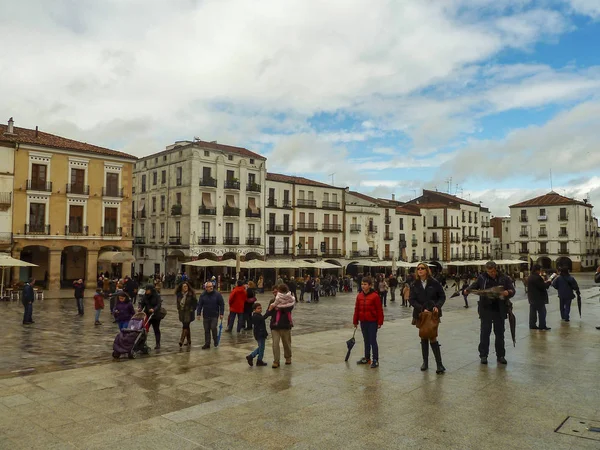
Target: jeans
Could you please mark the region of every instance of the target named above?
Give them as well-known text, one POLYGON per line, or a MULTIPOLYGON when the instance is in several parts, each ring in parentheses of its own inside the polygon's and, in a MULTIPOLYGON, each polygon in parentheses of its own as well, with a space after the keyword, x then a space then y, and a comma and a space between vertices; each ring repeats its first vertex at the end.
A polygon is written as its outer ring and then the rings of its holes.
POLYGON ((84 314, 84 309, 83 298, 76 298, 76 302, 79 316, 84 314))
POLYGON ((119 330, 121 330, 128 327, 128 321, 119 321, 118 324, 119 330))
POLYGON ((259 338, 258 340, 257 338, 258 347, 249 355, 253 358, 257 356, 259 361, 262 361, 264 357, 264 354, 266 342, 265 338, 259 338))
POLYGON ((390 291, 391 299, 392 302, 395 302, 395 295, 396 287, 390 287, 390 291))
POLYGON ((32 316, 33 308, 33 304, 30 302, 23 304, 24 310, 23 323, 29 323, 33 322, 32 316))
POLYGON ((291 360, 292 355, 291 344, 291 329, 281 329, 279 330, 272 330, 273 348, 274 362, 279 363, 280 361, 280 347, 279 343, 282 342, 284 350, 284 358, 287 360, 291 360))
POLYGON ((217 331, 217 327, 218 317, 203 317, 203 322, 205 337, 205 344, 210 344, 211 332, 215 346, 217 346, 217 338, 218 336, 217 331))
POLYGON ((102 309, 98 309, 96 310, 95 311, 95 322, 99 322, 100 314, 102 311, 102 309))
POLYGON ((370 359, 371 351, 372 349, 373 360, 379 360, 377 337, 378 326, 377 322, 360 322, 361 330, 363 335, 364 343, 365 358, 368 360, 370 359))
POLYGON ((539 315, 539 328, 546 328, 546 305, 542 303, 543 304, 539 304, 530 304, 529 321, 529 327, 531 328, 535 327, 539 315))
POLYGON ((230 312, 228 319, 228 324, 227 328, 228 330, 232 330, 235 321, 236 315, 238 319, 237 326, 237 332, 239 332, 243 329, 244 325, 244 314, 242 313, 236 313, 230 312))
POLYGON ((570 317, 571 304, 573 299, 568 299, 560 298, 559 296, 561 318, 564 320, 568 320, 570 317))
POLYGON ((383 306, 386 306, 387 304, 386 299, 387 301, 387 291, 381 291, 383 292, 379 292, 379 293, 383 306))
POLYGON ((505 343, 504 339, 505 325, 505 318, 497 311, 489 309, 480 308, 480 317, 481 325, 480 336, 479 353, 480 357, 487 357, 489 353, 490 339, 492 328, 495 336, 495 347, 497 358, 504 357, 505 355, 505 343))

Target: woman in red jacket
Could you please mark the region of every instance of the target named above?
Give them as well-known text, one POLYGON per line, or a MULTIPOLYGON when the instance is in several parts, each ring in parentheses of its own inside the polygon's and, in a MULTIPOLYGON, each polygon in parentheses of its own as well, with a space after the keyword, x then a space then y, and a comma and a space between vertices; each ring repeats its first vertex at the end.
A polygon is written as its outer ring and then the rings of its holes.
POLYGON ((232 331, 236 316, 238 317, 237 332, 239 333, 244 326, 244 307, 247 297, 246 289, 242 280, 238 280, 235 288, 231 292, 229 298, 229 310, 230 312, 226 332, 230 332, 232 331))
POLYGON ((379 359, 377 339, 377 330, 382 326, 384 318, 381 300, 379 296, 372 286, 372 279, 369 277, 363 277, 361 284, 362 289, 358 294, 356 299, 353 323, 355 328, 358 326, 359 320, 364 340, 365 352, 365 356, 356 363, 360 364, 371 364, 370 368, 377 368, 379 359), (373 356, 372 362, 370 359, 371 348, 373 356))

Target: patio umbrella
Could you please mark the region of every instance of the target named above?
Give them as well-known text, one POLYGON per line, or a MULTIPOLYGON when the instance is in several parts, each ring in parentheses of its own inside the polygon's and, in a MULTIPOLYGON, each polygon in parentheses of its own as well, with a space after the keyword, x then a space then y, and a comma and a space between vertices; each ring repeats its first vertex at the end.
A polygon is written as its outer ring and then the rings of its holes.
POLYGON ((221 318, 219 326, 218 336, 217 337, 217 341, 216 345, 218 346, 219 345, 222 333, 223 325, 223 319, 221 318))
POLYGON ((348 349, 346 354, 345 361, 346 362, 348 361, 353 347, 354 347, 355 343, 355 337, 356 329, 355 327, 354 332, 352 338, 347 341, 346 340, 347 348, 348 349))
POLYGON ((577 294, 577 301, 578 311, 581 319, 581 306, 582 308, 581 295, 579 294, 577 294))
POLYGON ((6 254, 0 254, 0 269, 2 272, 2 279, 0 287, 0 298, 3 297, 4 281, 4 269, 11 267, 37 267, 37 265, 13 258, 6 254))
POLYGON ((507 301, 508 317, 511 335, 513 342, 513 346, 516 347, 516 318, 513 312, 513 306, 512 302, 509 300, 507 301))

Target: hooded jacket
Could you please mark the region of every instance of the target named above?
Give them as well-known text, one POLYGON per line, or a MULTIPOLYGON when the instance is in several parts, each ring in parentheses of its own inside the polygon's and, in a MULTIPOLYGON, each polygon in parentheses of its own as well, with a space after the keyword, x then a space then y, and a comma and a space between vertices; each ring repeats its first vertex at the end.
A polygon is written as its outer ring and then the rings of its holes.
POLYGON ((375 290, 371 289, 366 295, 362 289, 358 294, 356 299, 353 323, 356 326, 359 322, 377 322, 378 326, 383 326, 384 316, 381 300, 378 294, 375 290))
POLYGON ((125 295, 126 297, 125 301, 122 302, 119 300, 117 295, 115 295, 116 299, 115 306, 113 313, 117 322, 129 322, 129 321, 135 313, 134 308, 128 296, 124 291, 119 292, 120 296, 125 295))
POLYGON ((229 305, 231 313, 237 313, 241 314, 244 313, 244 307, 247 297, 246 289, 242 286, 236 286, 230 294, 229 299, 229 305))
POLYGON ((295 298, 291 292, 285 293, 278 292, 273 303, 274 306, 280 308, 278 309, 293 307, 295 303, 295 298))
POLYGON ((148 315, 152 314, 149 309, 156 311, 161 307, 162 303, 162 298, 158 293, 153 285, 149 284, 145 287, 145 291, 150 291, 150 294, 145 293, 140 302, 140 308, 148 315))

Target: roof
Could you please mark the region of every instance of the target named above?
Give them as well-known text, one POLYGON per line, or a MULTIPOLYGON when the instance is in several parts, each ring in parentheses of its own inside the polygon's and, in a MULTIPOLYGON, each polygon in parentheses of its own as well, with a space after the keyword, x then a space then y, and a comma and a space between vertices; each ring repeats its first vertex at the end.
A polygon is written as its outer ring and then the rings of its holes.
POLYGON ((420 216, 420 208, 416 205, 408 204, 404 204, 406 205, 399 206, 395 208, 395 210, 396 214, 405 215, 409 215, 420 216))
POLYGON ((378 204, 378 200, 374 198, 364 194, 358 192, 352 191, 348 191, 347 193, 354 196, 366 201, 367 201, 373 204, 378 204))
POLYGON ((6 134, 9 126, 0 124, 0 142, 5 142, 34 145, 51 148, 104 155, 136 160, 139 159, 132 155, 125 153, 66 138, 37 130, 17 127, 13 127, 13 134, 6 134))
POLYGON ((266 181, 271 181, 287 183, 305 185, 319 187, 331 188, 338 189, 342 190, 343 188, 330 185, 302 177, 295 176, 291 176, 287 175, 268 172, 266 176, 266 181))
POLYGON ((170 145, 167 149, 160 152, 149 155, 143 158, 144 159, 152 158, 178 150, 191 147, 197 147, 222 151, 228 153, 232 153, 240 156, 264 160, 266 160, 266 157, 242 147, 238 147, 234 146, 217 143, 216 141, 210 142, 199 140, 192 141, 185 141, 177 142, 173 145, 170 145))
POLYGON ((437 191, 434 191, 423 189, 423 194, 419 197, 410 201, 410 203, 415 203, 419 202, 418 204, 422 205, 424 200, 428 202, 435 202, 442 203, 446 205, 450 203, 455 203, 480 208, 480 205, 463 199, 459 197, 449 194, 437 191))
POLYGON ((546 206, 571 205, 578 205, 587 206, 592 208, 591 204, 583 201, 579 201, 574 199, 563 196, 553 191, 552 191, 544 195, 531 199, 509 206, 509 208, 525 207, 546 206))
POLYGON ((430 202, 426 203, 419 203, 418 206, 423 209, 449 209, 447 208, 454 209, 460 209, 459 205, 455 204, 453 205, 449 205, 445 203, 439 202, 430 202))

